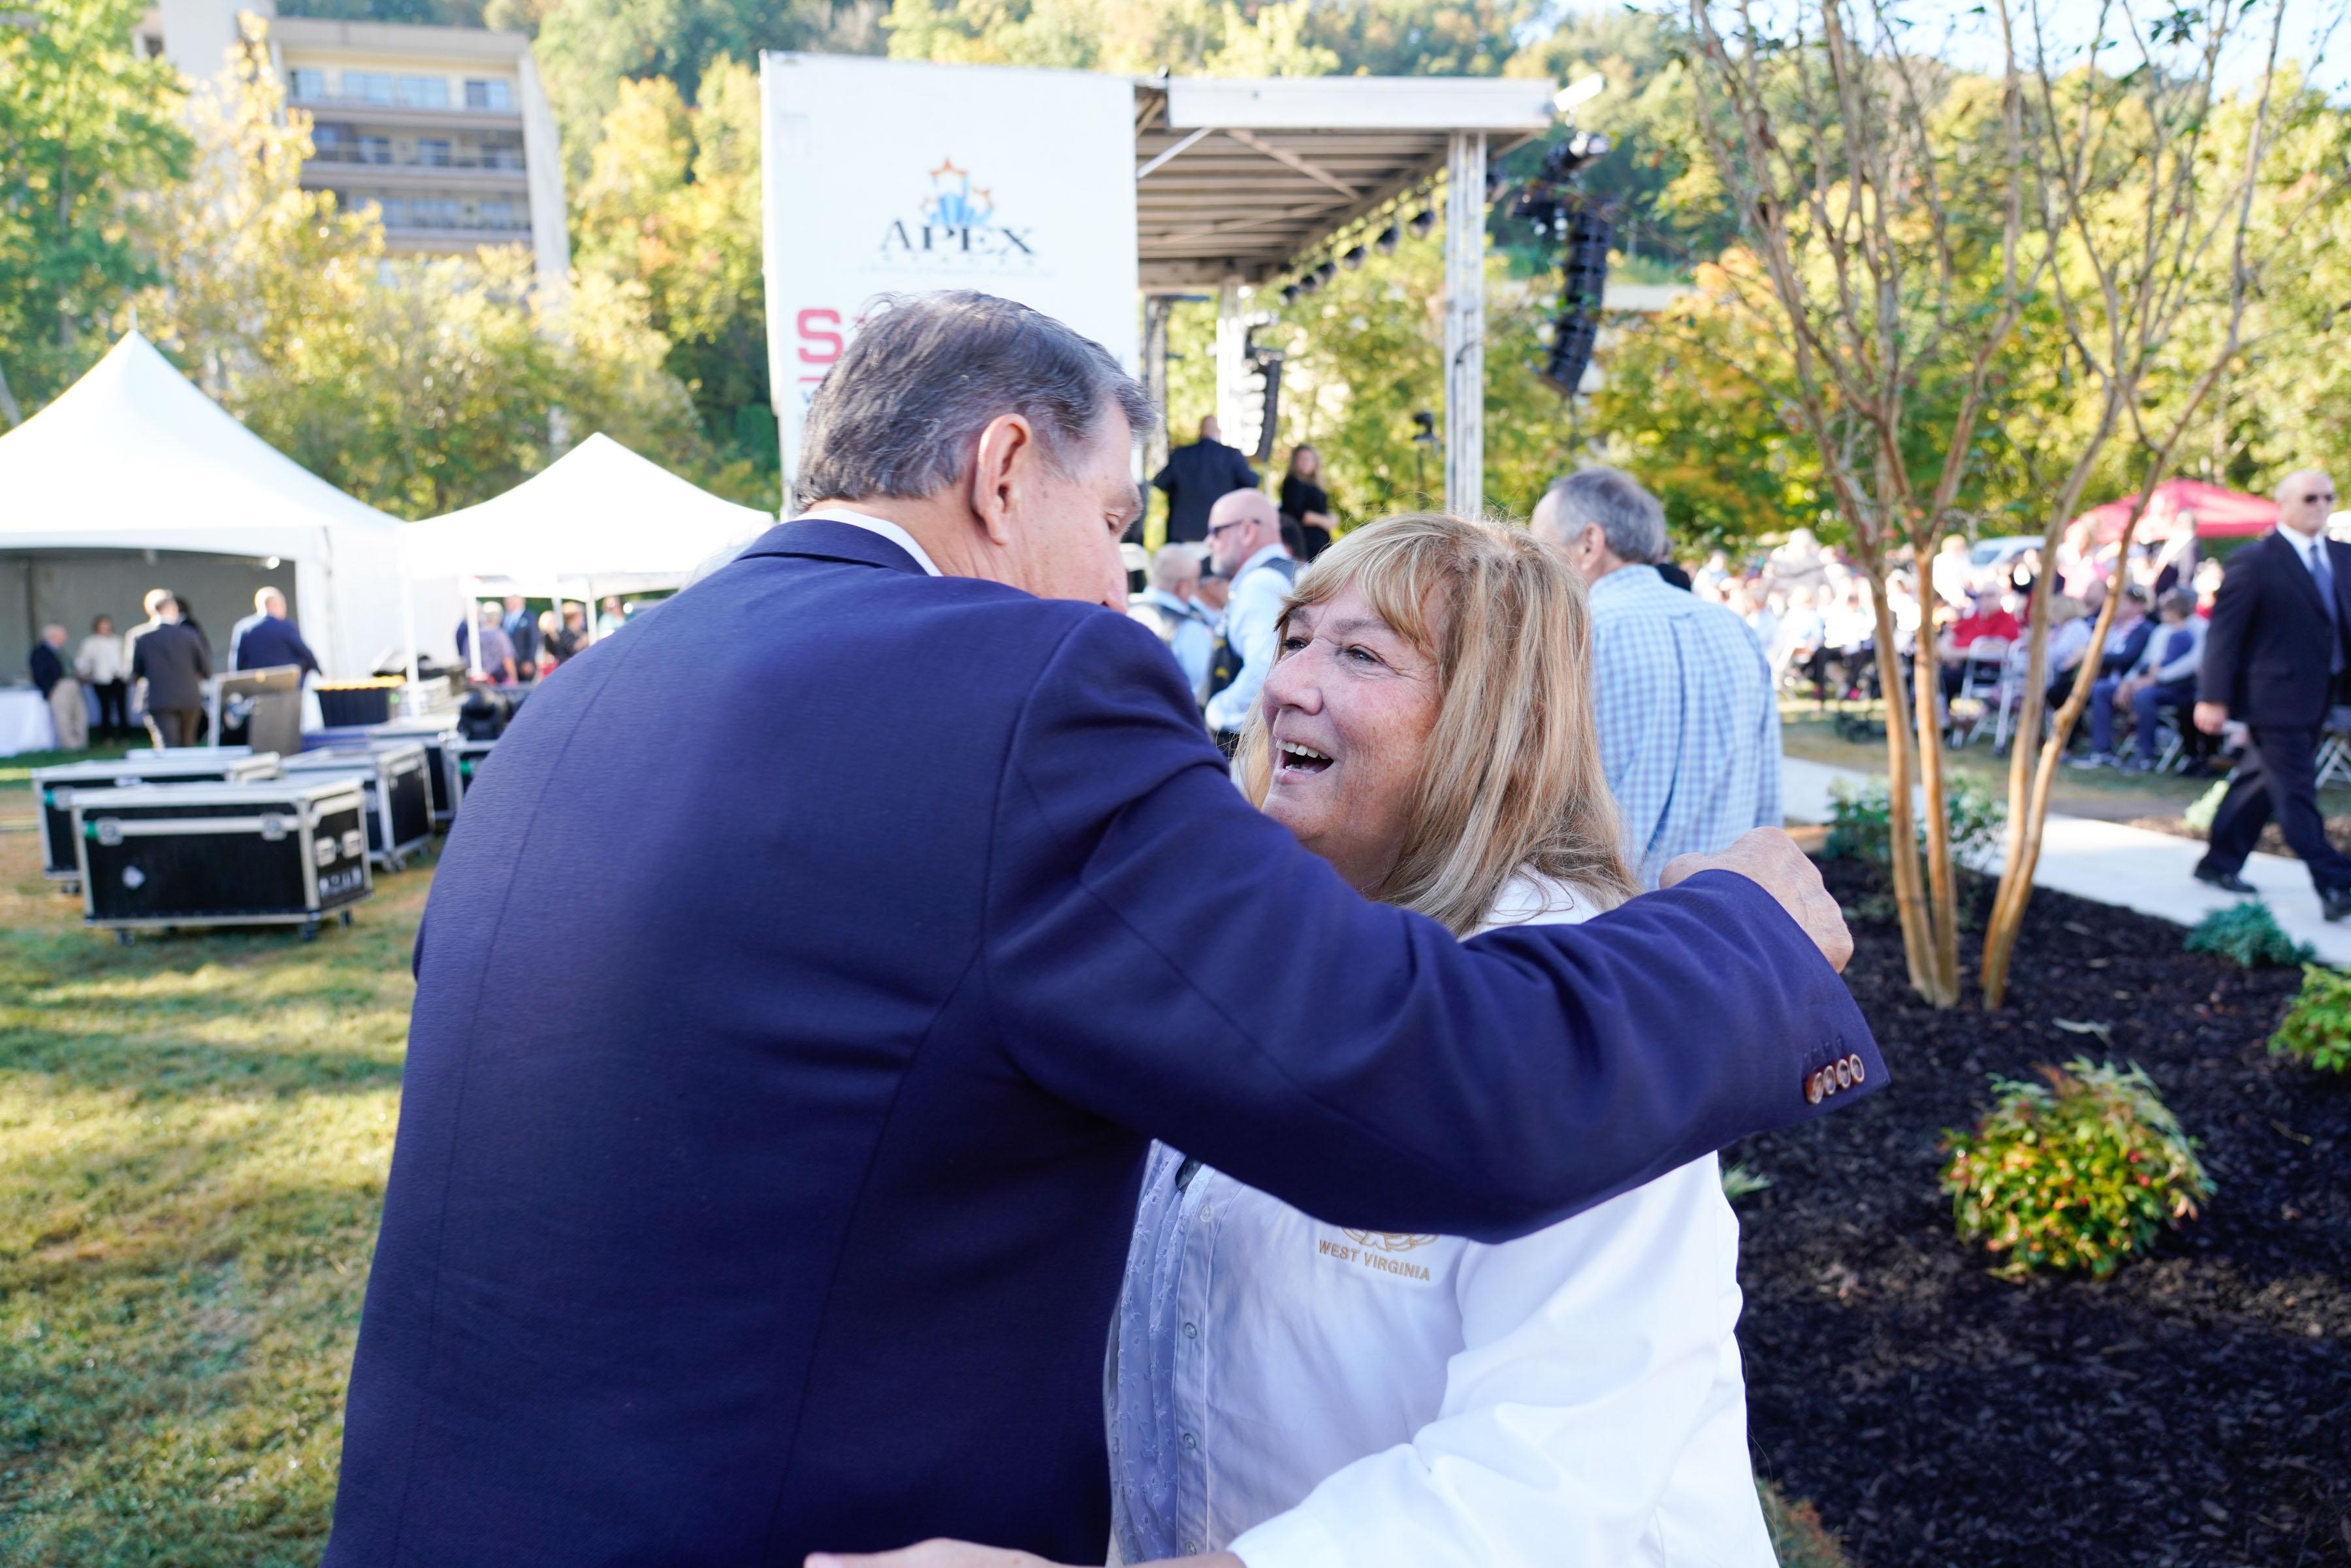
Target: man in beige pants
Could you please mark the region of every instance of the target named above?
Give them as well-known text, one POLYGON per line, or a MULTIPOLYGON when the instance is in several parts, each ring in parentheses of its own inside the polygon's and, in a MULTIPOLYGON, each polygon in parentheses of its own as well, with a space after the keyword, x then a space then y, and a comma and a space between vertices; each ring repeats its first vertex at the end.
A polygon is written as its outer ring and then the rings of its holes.
POLYGON ((59 750, 78 751, 88 747, 88 716, 81 687, 63 653, 68 638, 63 626, 50 623, 42 629, 42 648, 47 651, 50 658, 42 660, 37 650, 34 661, 37 685, 44 674, 53 675, 43 687, 57 733, 57 745, 59 750))

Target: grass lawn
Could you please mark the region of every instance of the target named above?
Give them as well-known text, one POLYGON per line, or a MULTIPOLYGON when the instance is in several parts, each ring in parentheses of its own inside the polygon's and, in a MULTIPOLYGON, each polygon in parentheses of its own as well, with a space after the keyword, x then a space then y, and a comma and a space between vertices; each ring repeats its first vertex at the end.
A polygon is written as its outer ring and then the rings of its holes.
MULTIPOLYGON (((41 882, 30 797, 20 775, 0 781, 0 1563, 15 1568, 265 1568, 317 1563, 327 1536, 340 1450, 342 1396, 389 1160, 412 984, 406 960, 431 872, 384 877, 351 930, 329 925, 308 946, 282 932, 142 940, 128 948, 80 926, 78 904, 41 882)), ((1803 1504, 1786 1505, 1767 1487, 1765 1507, 1788 1568, 1850 1568, 1803 1504)))
POLYGON ((309 946, 278 931, 139 942, 130 949, 80 926, 78 903, 41 883, 28 789, 19 782, 0 789, 0 1562, 15 1564, 166 1564, 192 1568, 315 1563, 324 1544, 339 1449, 342 1392, 388 1161, 411 992, 406 955, 429 882, 425 873, 384 878, 349 931, 330 925, 309 946))

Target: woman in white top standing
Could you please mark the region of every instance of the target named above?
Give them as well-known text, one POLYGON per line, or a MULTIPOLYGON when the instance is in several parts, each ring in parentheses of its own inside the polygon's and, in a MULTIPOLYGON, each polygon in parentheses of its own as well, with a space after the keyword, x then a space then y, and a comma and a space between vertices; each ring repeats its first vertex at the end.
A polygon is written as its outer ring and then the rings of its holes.
MULTIPOLYGON (((1148 1164, 1110 1357, 1107 1391, 1118 1563, 1187 1561, 1207 1568, 1624 1568, 1650 1564, 1767 1568, 1775 1562, 1750 1473, 1738 1345, 1737 1225, 1708 1155, 1544 1230, 1505 1245, 1335 1228, 1161 1146, 1148 1164)), ((1351 532, 1298 578, 1260 702, 1234 764, 1242 789, 1368 896, 1422 911, 1465 937, 1500 924, 1585 919, 1632 894, 1593 729, 1584 588, 1574 572, 1522 532, 1438 516, 1403 516, 1351 532)), ((1027 1554, 937 1542, 872 1561, 918 1568, 1008 1568, 1039 1562, 1027 1554)))

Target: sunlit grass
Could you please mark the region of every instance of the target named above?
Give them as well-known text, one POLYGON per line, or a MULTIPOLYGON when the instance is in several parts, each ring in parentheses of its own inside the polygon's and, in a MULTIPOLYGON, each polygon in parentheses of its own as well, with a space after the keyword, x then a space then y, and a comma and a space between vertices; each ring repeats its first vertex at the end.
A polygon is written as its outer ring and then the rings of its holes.
MULTIPOLYGON (((428 876, 385 877, 350 930, 329 926, 313 945, 274 931, 116 944, 79 926, 78 904, 39 883, 33 834, 0 834, 0 1561, 12 1564, 162 1564, 197 1568, 315 1563, 324 1543, 340 1442, 341 1396, 390 1153, 411 986, 406 959, 428 876)), ((30 808, 24 793, 6 792, 0 811, 30 808)))

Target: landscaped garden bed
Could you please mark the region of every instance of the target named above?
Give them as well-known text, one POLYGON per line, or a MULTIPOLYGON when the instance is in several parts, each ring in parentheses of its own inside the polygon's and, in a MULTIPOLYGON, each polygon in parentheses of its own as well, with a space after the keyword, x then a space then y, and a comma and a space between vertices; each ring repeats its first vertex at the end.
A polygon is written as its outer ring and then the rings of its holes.
MULTIPOLYGON (((2266 1041, 2304 977, 2294 967, 2248 969, 2183 951, 2180 926, 2042 891, 2028 914, 2008 1009, 1933 1011, 1911 993, 1894 926, 1859 924, 1849 978, 1883 1045, 1892 1078, 1885 1092, 1800 1130, 1750 1140, 1729 1154, 1772 1184, 1741 1202, 1746 1312, 1741 1327, 1759 1473, 1811 1500, 1861 1568, 2351 1563, 2351 1079, 2270 1055, 2266 1041), (1991 1075, 2018 1080, 2077 1057, 2140 1063, 2192 1138, 2218 1189, 2202 1212, 2101 1283, 2077 1272, 2011 1283, 1992 1276, 2001 1260, 1955 1239, 1950 1201, 1938 1191, 1944 1130, 1970 1128, 1992 1102, 1991 1075)), ((1883 906, 1879 873, 1851 861, 1823 866, 1847 907, 1883 906)))

